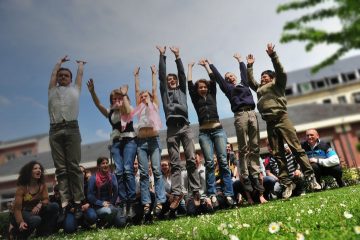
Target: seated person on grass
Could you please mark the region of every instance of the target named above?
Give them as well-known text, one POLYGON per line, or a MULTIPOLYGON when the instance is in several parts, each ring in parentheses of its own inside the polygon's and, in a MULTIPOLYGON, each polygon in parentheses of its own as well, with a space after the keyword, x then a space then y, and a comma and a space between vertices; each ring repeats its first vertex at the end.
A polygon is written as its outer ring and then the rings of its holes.
POLYGON ((335 150, 328 144, 320 140, 319 134, 316 129, 308 129, 306 132, 306 141, 302 143, 302 148, 305 150, 315 174, 316 179, 320 183, 322 176, 332 176, 336 181, 339 187, 346 186, 345 185, 342 179, 342 169, 340 165, 340 161, 338 156, 335 150))
POLYGON ((118 187, 117 180, 114 174, 110 172, 109 161, 107 157, 99 157, 97 160, 97 172, 90 177, 87 196, 88 196, 88 200, 93 208, 94 208, 98 217, 97 227, 109 227, 114 225, 116 227, 124 227, 126 224, 126 215, 124 215, 124 208, 117 208, 115 204, 118 197, 118 187))

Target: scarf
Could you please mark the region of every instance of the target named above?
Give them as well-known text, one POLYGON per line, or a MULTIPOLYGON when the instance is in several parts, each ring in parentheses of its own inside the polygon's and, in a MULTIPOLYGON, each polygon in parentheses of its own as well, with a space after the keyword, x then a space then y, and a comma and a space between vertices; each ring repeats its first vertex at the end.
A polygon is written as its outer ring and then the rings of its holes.
POLYGON ((107 183, 109 183, 109 193, 111 197, 112 195, 112 181, 110 172, 106 173, 105 174, 98 170, 96 173, 96 180, 97 194, 99 199, 100 197, 100 188, 106 184, 107 183))

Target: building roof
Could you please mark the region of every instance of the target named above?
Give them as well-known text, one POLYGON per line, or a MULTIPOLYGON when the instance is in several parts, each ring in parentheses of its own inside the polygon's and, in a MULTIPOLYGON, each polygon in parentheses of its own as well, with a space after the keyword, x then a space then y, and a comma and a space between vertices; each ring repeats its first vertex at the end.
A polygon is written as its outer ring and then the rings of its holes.
POLYGON ((288 85, 292 85, 294 84, 308 82, 311 80, 318 80, 323 79, 326 77, 330 77, 337 76, 341 73, 345 73, 352 72, 355 70, 360 69, 360 55, 356 56, 355 56, 340 60, 336 61, 334 64, 321 69, 320 71, 315 74, 311 74, 311 68, 306 68, 289 72, 287 73, 288 79, 288 85))
MULTIPOLYGON (((330 119, 355 115, 360 113, 360 105, 356 104, 314 104, 310 105, 300 105, 289 107, 288 112, 289 117, 294 124, 294 126, 304 124, 309 124, 330 119)), ((43 165, 45 169, 53 169, 54 167, 51 155, 51 152, 45 152, 34 156, 25 156, 9 161, 0 167, 0 183, 2 177, 17 174, 22 166, 28 162, 33 160, 37 160, 43 165)), ((82 158, 81 164, 85 165, 96 161, 97 157, 102 156, 109 156, 109 152, 108 147, 109 141, 102 141, 99 142, 83 145, 81 154, 82 158)), ((226 132, 228 138, 236 136, 234 125, 234 118, 227 118, 221 120, 223 126, 226 132)), ((161 146, 166 149, 166 130, 160 130, 160 136, 161 146)), ((194 131, 194 139, 195 143, 198 143, 198 124, 191 124, 191 126, 194 131)), ((258 115, 260 132, 266 131, 266 125, 257 112, 258 115)), ((356 120, 360 122, 360 118, 356 120)))
POLYGON ((48 133, 42 133, 44 134, 39 134, 26 137, 15 139, 7 141, 0 141, 0 149, 2 149, 7 148, 24 144, 32 143, 36 142, 41 139, 48 136, 48 133))

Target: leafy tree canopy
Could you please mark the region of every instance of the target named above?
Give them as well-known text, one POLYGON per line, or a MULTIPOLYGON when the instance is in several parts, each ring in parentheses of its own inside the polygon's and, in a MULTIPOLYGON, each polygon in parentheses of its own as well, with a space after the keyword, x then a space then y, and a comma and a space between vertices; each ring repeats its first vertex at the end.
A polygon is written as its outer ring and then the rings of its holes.
POLYGON ((318 71, 324 67, 332 64, 347 52, 353 49, 360 49, 360 0, 297 0, 289 3, 278 5, 277 12, 279 13, 292 10, 297 10, 311 8, 316 9, 312 12, 304 15, 297 19, 285 23, 280 41, 283 43, 287 43, 293 41, 302 41, 306 42, 305 51, 311 51, 314 46, 325 43, 326 44, 338 44, 339 46, 336 52, 312 68, 313 73, 318 71), (334 17, 339 19, 343 28, 337 32, 330 32, 322 29, 318 29, 309 25, 309 23, 329 19, 334 17), (325 5, 329 7, 320 6, 329 3, 325 5))

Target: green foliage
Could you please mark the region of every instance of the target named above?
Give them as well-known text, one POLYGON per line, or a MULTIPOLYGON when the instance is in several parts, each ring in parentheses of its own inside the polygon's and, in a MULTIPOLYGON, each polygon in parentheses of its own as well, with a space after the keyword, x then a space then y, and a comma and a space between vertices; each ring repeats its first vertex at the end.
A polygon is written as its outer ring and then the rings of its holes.
POLYGON ((360 151, 360 142, 356 144, 356 148, 359 153, 360 151))
POLYGON ((277 11, 279 13, 287 11, 311 8, 315 8, 318 9, 286 23, 283 28, 283 33, 281 38, 281 42, 285 43, 293 41, 301 41, 306 42, 305 51, 311 51, 314 46, 321 44, 336 44, 340 46, 337 51, 312 68, 312 72, 317 72, 322 68, 333 63, 350 50, 355 49, 360 49, 360 0, 298 0, 278 6, 277 11), (308 24, 316 21, 327 20, 325 19, 338 18, 342 25, 342 29, 337 32, 332 32, 308 26, 308 24), (322 7, 320 10, 318 5, 326 3, 333 3, 327 7, 322 7))
POLYGON ((0 239, 4 239, 8 232, 9 222, 9 213, 5 212, 4 213, 0 213, 0 239))
POLYGON ((355 227, 360 225, 360 185, 350 187, 338 188, 293 198, 289 200, 277 200, 261 205, 219 211, 212 215, 205 215, 194 217, 182 217, 172 221, 156 221, 150 225, 131 226, 124 229, 113 229, 82 231, 71 235, 59 234, 52 237, 54 239, 129 239, 142 239, 146 240, 155 239, 229 239, 231 234, 241 239, 297 239, 297 234, 303 234, 306 239, 359 239, 360 235, 356 234, 355 227), (272 222, 279 226, 279 231, 275 233, 269 233, 269 226, 272 222))

